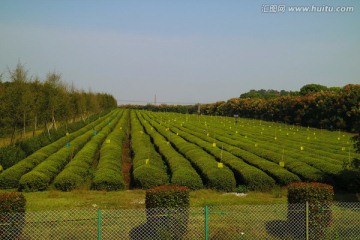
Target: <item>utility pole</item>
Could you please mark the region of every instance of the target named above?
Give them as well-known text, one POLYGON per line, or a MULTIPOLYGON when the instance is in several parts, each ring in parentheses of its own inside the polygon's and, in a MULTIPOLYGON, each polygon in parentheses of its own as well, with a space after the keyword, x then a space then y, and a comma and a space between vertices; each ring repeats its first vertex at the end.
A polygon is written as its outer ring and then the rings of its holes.
POLYGON ((154 105, 156 105, 156 95, 155 93, 154 101, 154 105))

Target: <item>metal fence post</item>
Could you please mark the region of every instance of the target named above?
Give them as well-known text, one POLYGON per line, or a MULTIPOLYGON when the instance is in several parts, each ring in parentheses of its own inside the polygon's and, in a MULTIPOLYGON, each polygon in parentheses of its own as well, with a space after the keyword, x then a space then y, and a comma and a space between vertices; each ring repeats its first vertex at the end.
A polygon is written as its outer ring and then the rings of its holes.
POLYGON ((307 200, 306 202, 306 240, 310 239, 309 238, 309 204, 307 200))
POLYGON ((208 240, 209 236, 209 231, 208 220, 209 222, 208 216, 209 218, 208 213, 208 206, 205 206, 205 240, 208 240))
POLYGON ((101 211, 99 207, 97 214, 98 212, 97 216, 98 214, 98 235, 97 233, 98 237, 98 238, 96 239, 101 240, 101 211))

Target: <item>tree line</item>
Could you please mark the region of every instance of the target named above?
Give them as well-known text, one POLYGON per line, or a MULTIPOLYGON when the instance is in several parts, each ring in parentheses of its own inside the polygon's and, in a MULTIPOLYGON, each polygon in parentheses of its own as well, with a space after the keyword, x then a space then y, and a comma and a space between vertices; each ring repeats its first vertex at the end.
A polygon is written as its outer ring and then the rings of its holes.
MULTIPOLYGON (((239 98, 233 98, 226 101, 219 101, 214 103, 193 105, 169 105, 165 104, 157 105, 149 104, 144 106, 140 105, 125 105, 121 107, 137 109, 141 109, 158 112, 176 112, 193 114, 193 113, 209 115, 234 116, 280 122, 297 125, 335 130, 343 130, 356 133, 353 138, 355 150, 360 153, 360 84, 349 84, 343 87, 328 87, 317 84, 306 84, 298 91, 292 92, 283 90, 279 91, 275 90, 251 90, 247 93, 241 94, 239 98)), ((357 164, 360 165, 360 159, 357 159, 357 164)))
POLYGON ((240 94, 240 98, 254 98, 267 99, 271 99, 283 96, 303 96, 314 93, 328 91, 337 93, 341 91, 340 87, 328 87, 318 84, 308 84, 301 87, 300 91, 293 91, 279 90, 281 91, 271 89, 265 90, 266 89, 257 90, 253 89, 248 92, 240 94))
POLYGON ((269 99, 259 98, 235 98, 225 101, 209 104, 201 105, 201 113, 212 115, 222 115, 229 116, 238 115, 242 117, 266 120, 313 127, 334 130, 340 129, 352 132, 358 132, 360 127, 360 85, 356 84, 349 84, 336 91, 332 90, 309 91, 295 96, 281 96, 269 99))
POLYGON ((79 120, 84 120, 89 116, 117 106, 115 98, 111 94, 101 93, 85 92, 67 84, 61 79, 61 75, 55 72, 49 72, 43 81, 36 77, 32 77, 22 64, 18 63, 15 69, 9 69, 8 80, 5 81, 3 75, 0 75, 0 137, 11 135, 11 142, 14 142, 17 133, 19 133, 21 139, 27 131, 32 131, 34 136, 40 126, 48 131, 53 128, 56 129, 59 122, 67 124, 79 120))
POLYGON ((336 87, 328 88, 324 86, 316 84, 309 84, 304 86, 298 92, 291 92, 271 90, 252 90, 246 94, 242 94, 239 98, 233 98, 226 101, 221 101, 213 103, 181 106, 182 105, 153 105, 149 104, 144 106, 136 105, 126 105, 125 107, 155 111, 168 111, 184 113, 198 113, 208 115, 232 116, 237 115, 241 117, 288 123, 293 124, 335 130, 339 129, 354 132, 359 132, 360 128, 360 84, 350 84, 343 87, 336 87))

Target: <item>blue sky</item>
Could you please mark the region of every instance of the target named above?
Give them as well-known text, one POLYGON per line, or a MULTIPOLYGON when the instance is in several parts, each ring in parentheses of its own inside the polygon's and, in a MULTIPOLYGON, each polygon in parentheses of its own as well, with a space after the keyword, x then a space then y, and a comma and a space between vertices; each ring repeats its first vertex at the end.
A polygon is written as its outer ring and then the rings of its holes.
POLYGON ((0 73, 4 73, 6 81, 8 68, 13 69, 19 61, 24 64, 30 73, 43 79, 48 72, 55 71, 62 75, 62 80, 80 89, 111 93, 123 105, 128 100, 152 102, 156 93, 158 102, 191 103, 204 103, 230 99, 252 89, 298 90, 305 84, 316 83, 328 86, 343 86, 350 83, 360 83, 360 3, 356 1, 296 1, 184 0, 97 0, 31 0, 0 0, 0 73), (332 12, 293 13, 287 9, 292 6, 353 6, 355 11, 346 13, 332 12), (285 5, 286 11, 282 13, 265 13, 261 10, 270 5, 285 5))

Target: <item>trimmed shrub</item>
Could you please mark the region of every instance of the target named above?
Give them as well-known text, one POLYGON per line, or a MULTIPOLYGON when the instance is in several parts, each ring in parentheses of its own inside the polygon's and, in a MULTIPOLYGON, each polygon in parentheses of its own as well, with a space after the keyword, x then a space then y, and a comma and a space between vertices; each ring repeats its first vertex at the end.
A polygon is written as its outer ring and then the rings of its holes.
POLYGON ((79 182, 83 182, 84 180, 81 176, 75 173, 75 171, 75 170, 79 168, 74 167, 72 170, 74 170, 74 171, 69 171, 61 173, 63 174, 58 175, 54 182, 54 185, 56 189, 63 191, 70 191, 77 187, 79 183, 79 182))
POLYGON ((162 135, 169 140, 176 149, 178 151, 193 164, 193 167, 200 173, 202 178, 208 187, 222 191, 231 191, 235 188, 236 184, 235 178, 233 173, 226 165, 221 169, 218 168, 218 163, 215 158, 195 144, 188 142, 181 137, 171 131, 165 129, 158 123, 145 115, 144 114, 144 118, 149 121, 152 126, 162 135), (222 179, 222 181, 218 179, 222 179))
POLYGON ((236 183, 233 172, 230 169, 226 168, 219 168, 215 167, 217 168, 212 169, 207 172, 207 177, 209 178, 208 187, 214 189, 216 189, 222 191, 230 192, 234 190, 236 186, 236 183))
POLYGON ((32 170, 37 166, 45 161, 53 154, 61 154, 58 152, 64 151, 64 147, 70 140, 71 146, 76 146, 75 151, 80 149, 76 149, 82 146, 78 139, 82 139, 84 134, 90 130, 92 135, 93 127, 100 128, 108 123, 103 120, 114 115, 117 111, 114 111, 75 132, 69 134, 69 136, 65 136, 47 146, 40 149, 35 152, 29 156, 20 161, 0 174, 0 188, 4 188, 6 189, 19 187, 19 182, 21 178, 24 174, 28 173, 32 170))
POLYGON ((25 219, 26 199, 22 193, 12 192, 6 193, 0 193, 0 239, 17 239, 21 234, 23 227, 25 223, 25 219))
POLYGON ((302 182, 300 183, 292 183, 288 185, 288 202, 291 203, 303 203, 307 202, 312 203, 314 202, 329 203, 333 200, 334 191, 332 186, 327 184, 320 183, 314 182, 308 183, 302 182))
POLYGON ((144 119, 139 113, 138 115, 140 120, 146 131, 151 137, 158 150, 164 159, 167 163, 171 172, 171 183, 175 185, 186 186, 192 189, 198 189, 203 188, 203 184, 202 180, 200 176, 191 165, 189 161, 173 148, 171 144, 168 144, 167 140, 161 135, 146 121, 144 119))
POLYGON ((45 174, 40 172, 35 172, 31 174, 27 174, 22 177, 19 183, 19 187, 18 190, 21 191, 27 192, 36 191, 41 191, 46 190, 46 189, 48 186, 48 182, 50 182, 50 178, 45 174))
MULTIPOLYGON (((85 182, 87 178, 91 175, 92 171, 91 166, 97 153, 98 153, 101 145, 107 136, 109 131, 113 129, 115 125, 114 124, 110 125, 106 125, 97 135, 93 136, 89 142, 84 146, 66 166, 64 170, 59 173, 54 180, 54 184, 57 189, 64 191, 69 191, 74 189, 78 187, 85 182)), ((117 122, 118 122, 120 118, 120 114, 111 120, 117 122)))
MULTIPOLYGON (((275 181, 265 173, 259 169, 246 163, 239 158, 230 153, 219 148, 212 145, 214 139, 209 139, 205 134, 196 132, 200 129, 194 129, 190 130, 184 127, 177 127, 176 124, 172 124, 171 130, 180 134, 181 137, 175 136, 171 136, 171 134, 163 131, 157 127, 159 131, 172 141, 178 150, 184 154, 188 159, 192 160, 196 168, 201 174, 202 178, 207 182, 208 187, 223 191, 232 191, 235 187, 235 181, 231 179, 235 177, 237 184, 247 184, 251 190, 269 191, 275 185, 275 181), (215 166, 209 159, 222 155, 222 161, 225 165, 222 169, 222 173, 229 172, 230 178, 225 176, 226 180, 223 185, 222 182, 218 180, 218 174, 220 174, 217 167, 217 161, 215 166), (217 174, 209 174, 209 172, 217 172, 217 174), (205 151, 205 154, 200 152, 205 151)), ((151 122, 154 126, 158 126, 152 120, 151 122)), ((226 148, 222 142, 221 145, 226 148)))
MULTIPOLYGON (((276 152, 277 147, 273 147, 267 142, 260 148, 254 148, 254 142, 247 138, 237 136, 228 132, 228 136, 223 129, 215 127, 212 130, 213 134, 216 134, 216 139, 222 142, 224 149, 241 158, 242 158, 248 162, 257 166, 276 179, 279 184, 286 185, 294 181, 300 181, 300 179, 292 174, 286 173, 286 179, 277 176, 280 172, 274 172, 271 168, 269 172, 264 167, 262 163, 261 166, 254 163, 253 158, 249 158, 247 157, 254 154, 262 158, 273 162, 277 165, 282 159, 282 154, 276 152)), ((289 171, 297 175, 305 181, 324 181, 324 172, 298 160, 302 158, 298 156, 294 157, 290 156, 290 153, 287 153, 285 168, 289 171)), ((186 124, 185 128, 181 128, 181 129, 206 141, 212 140, 210 138, 206 138, 202 131, 202 126, 197 123, 193 123, 189 124, 186 124)), ((270 186, 265 189, 259 184, 257 185, 252 182, 253 190, 267 191, 275 185, 270 186)), ((268 139, 263 140, 267 141, 268 139)), ((286 170, 284 169, 280 171, 286 170)))
POLYGON ((131 133, 132 143, 131 147, 133 154, 133 177, 135 185, 142 188, 146 189, 157 186, 167 184, 169 181, 167 173, 167 168, 163 160, 155 148, 151 141, 150 137, 145 133, 143 128, 135 112, 131 111, 131 125, 132 129, 131 133))
POLYGON ((107 169, 103 169, 105 170, 98 170, 96 174, 91 186, 92 189, 99 190, 111 191, 122 190, 126 188, 125 182, 122 175, 119 171, 115 170, 107 169))
POLYGON ((191 189, 200 189, 204 186, 200 177, 193 168, 188 169, 182 168, 181 168, 172 173, 171 183, 177 185, 186 186, 190 188, 191 189))
POLYGON ((168 183, 168 176, 165 171, 163 171, 158 168, 157 167, 150 164, 145 164, 136 168, 133 172, 133 176, 135 185, 142 188, 147 189, 168 183))
POLYGON ((145 204, 146 208, 180 208, 189 207, 190 202, 189 191, 188 187, 169 185, 164 185, 166 186, 161 186, 150 189, 146 191, 145 204))
POLYGON ((36 136, 18 142, 14 145, 9 146, 0 148, 0 161, 5 169, 6 169, 16 164, 26 157, 32 154, 36 151, 60 139, 68 132, 74 132, 82 128, 88 123, 90 124, 99 118, 99 116, 104 116, 110 111, 105 111, 101 113, 93 115, 87 118, 87 123, 83 121, 74 122, 66 125, 64 125, 57 129, 50 129, 50 138, 47 131, 44 132, 36 136))
MULTIPOLYGON (((30 171, 26 171, 27 173, 20 178, 18 190, 21 191, 41 191, 46 189, 51 183, 54 179, 64 168, 73 158, 76 153, 77 155, 79 151, 85 153, 87 149, 82 149, 85 144, 93 137, 96 138, 99 134, 94 137, 92 127, 87 126, 86 131, 79 136, 74 139, 70 142, 70 148, 63 145, 61 149, 44 160, 34 168, 30 171)), ((103 118, 96 127, 100 130, 108 126, 108 121, 103 121, 103 118)), ((113 112, 109 118, 112 119, 115 117, 116 112, 113 112)), ((82 154, 79 154, 77 158, 82 157, 82 154)), ((17 167, 21 162, 13 167, 13 168, 17 167)), ((68 182, 65 188, 69 187, 68 182)), ((96 145, 95 150, 100 142, 96 145)), ((4 173, 0 175, 0 181, 1 177, 4 173)), ((85 155, 89 157, 86 153, 85 155)))
POLYGON ((332 216, 331 210, 330 208, 334 193, 333 187, 330 185, 315 182, 309 183, 300 182, 302 183, 292 183, 288 185, 288 201, 289 205, 288 210, 288 221, 290 225, 295 225, 299 226, 299 224, 305 226, 305 217, 304 211, 295 211, 299 209, 294 209, 295 204, 304 203, 308 202, 309 206, 309 234, 311 237, 311 239, 321 239, 324 235, 327 227, 331 224, 332 216))
POLYGON ((109 135, 108 137, 112 141, 109 143, 101 145, 99 162, 92 181, 91 189, 109 191, 124 190, 126 186, 123 176, 122 169, 122 147, 123 141, 127 136, 129 116, 129 110, 124 110, 121 118, 114 129, 109 135))
POLYGON ((0 211, 1 215, 3 213, 15 212, 13 213, 21 212, 25 212, 26 208, 26 200, 23 194, 22 193, 14 192, 3 192, 5 193, 0 193, 0 211))
POLYGON ((188 216, 188 208, 190 204, 189 189, 186 187, 169 185, 167 186, 160 186, 146 191, 145 201, 147 217, 147 222, 133 229, 130 233, 131 239, 142 239, 142 235, 146 233, 151 239, 181 239, 187 230, 188 216))

